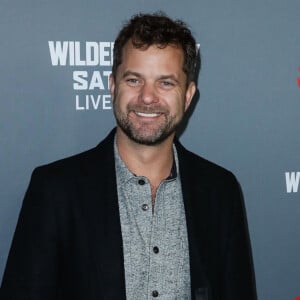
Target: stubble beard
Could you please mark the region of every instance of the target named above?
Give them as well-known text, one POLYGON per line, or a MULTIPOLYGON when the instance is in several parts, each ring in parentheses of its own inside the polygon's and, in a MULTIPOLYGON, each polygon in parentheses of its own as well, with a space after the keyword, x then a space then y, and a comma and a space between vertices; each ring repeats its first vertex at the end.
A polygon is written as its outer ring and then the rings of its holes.
POLYGON ((152 146, 157 145, 161 143, 166 140, 169 136, 175 133, 183 117, 177 120, 175 115, 170 115, 170 113, 164 109, 151 107, 142 107, 139 105, 128 105, 125 113, 120 110, 117 104, 117 100, 113 102, 113 109, 117 124, 126 135, 130 139, 135 142, 139 144, 152 146), (160 123, 161 124, 156 126, 152 126, 147 122, 141 122, 137 124, 130 119, 129 114, 135 110, 137 111, 150 113, 160 111, 164 117, 164 121, 160 123))

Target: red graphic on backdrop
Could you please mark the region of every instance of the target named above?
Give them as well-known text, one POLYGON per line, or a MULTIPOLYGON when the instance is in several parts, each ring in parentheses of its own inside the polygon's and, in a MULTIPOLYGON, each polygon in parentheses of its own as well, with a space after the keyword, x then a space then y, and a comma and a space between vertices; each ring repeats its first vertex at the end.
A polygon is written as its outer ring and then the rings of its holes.
MULTIPOLYGON (((297 78, 298 87, 300 88, 300 77, 297 78)), ((299 65, 298 71, 300 72, 300 67, 299 65)), ((300 300, 300 296, 299 295, 298 299, 295 300, 300 300)))
MULTIPOLYGON (((300 296, 299 296, 294 299, 296 300, 300 300, 300 296)), ((299 77, 298 79, 298 84, 299 82, 299 77)))

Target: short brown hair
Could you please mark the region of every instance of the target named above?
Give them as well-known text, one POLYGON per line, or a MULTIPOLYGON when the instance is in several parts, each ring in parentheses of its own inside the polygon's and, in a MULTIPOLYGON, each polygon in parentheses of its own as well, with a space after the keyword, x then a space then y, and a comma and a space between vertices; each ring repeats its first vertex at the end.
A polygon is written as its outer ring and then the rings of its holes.
POLYGON ((168 17, 162 12, 150 14, 138 14, 133 16, 125 25, 121 30, 118 35, 115 42, 113 55, 114 59, 113 63, 112 72, 115 79, 118 66, 122 63, 122 51, 126 43, 131 40, 134 47, 139 48, 147 48, 152 45, 156 45, 161 48, 163 48, 171 44, 175 45, 183 49, 184 57, 184 61, 183 70, 187 76, 187 84, 191 81, 195 80, 196 72, 200 70, 201 61, 200 58, 200 54, 197 49, 195 40, 187 26, 182 20, 173 20, 168 17))

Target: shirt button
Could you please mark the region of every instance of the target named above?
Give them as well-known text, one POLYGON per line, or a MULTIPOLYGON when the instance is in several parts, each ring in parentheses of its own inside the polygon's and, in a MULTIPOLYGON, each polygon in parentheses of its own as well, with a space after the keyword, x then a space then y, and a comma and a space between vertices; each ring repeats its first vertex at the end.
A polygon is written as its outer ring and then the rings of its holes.
POLYGON ((152 296, 156 298, 156 296, 157 298, 159 294, 157 290, 153 290, 155 291, 152 291, 152 296))
POLYGON ((159 248, 156 246, 154 247, 153 248, 153 252, 156 254, 160 253, 159 252, 159 248))
POLYGON ((144 185, 145 183, 146 182, 142 179, 139 179, 138 182, 139 185, 144 185))
POLYGON ((150 208, 149 207, 147 204, 143 204, 142 206, 142 210, 145 211, 146 211, 150 208))

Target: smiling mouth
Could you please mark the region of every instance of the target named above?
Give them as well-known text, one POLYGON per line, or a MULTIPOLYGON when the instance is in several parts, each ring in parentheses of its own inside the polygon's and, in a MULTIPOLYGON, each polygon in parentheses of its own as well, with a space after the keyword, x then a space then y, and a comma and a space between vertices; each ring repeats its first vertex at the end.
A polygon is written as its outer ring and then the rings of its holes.
POLYGON ((135 113, 137 116, 151 118, 157 117, 161 115, 163 113, 149 113, 139 112, 135 111, 135 113))

